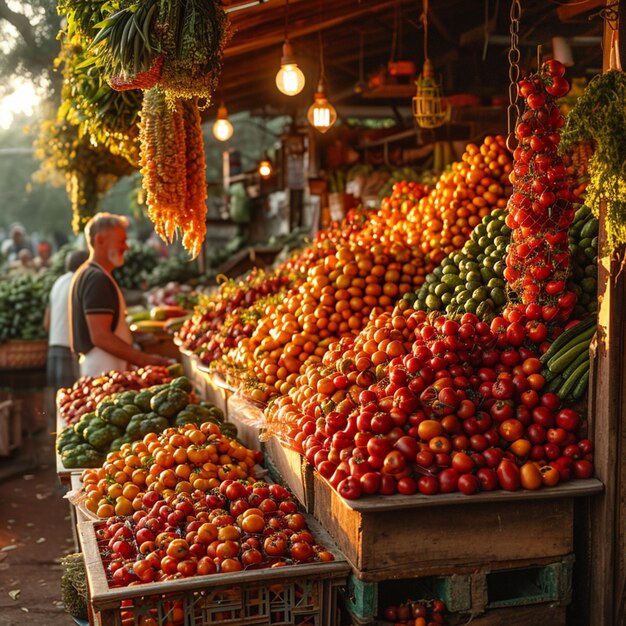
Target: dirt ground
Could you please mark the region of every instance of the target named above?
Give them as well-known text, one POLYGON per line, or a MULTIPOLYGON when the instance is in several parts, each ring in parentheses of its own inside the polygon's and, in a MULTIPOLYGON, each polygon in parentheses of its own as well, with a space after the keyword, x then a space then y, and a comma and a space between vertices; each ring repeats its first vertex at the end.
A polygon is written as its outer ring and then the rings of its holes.
POLYGON ((63 497, 65 490, 58 481, 54 453, 53 419, 46 410, 35 415, 23 414, 22 419, 24 434, 22 445, 9 456, 0 457, 0 626, 21 626, 31 623, 46 626, 66 626, 76 623, 63 609, 60 599, 61 556, 75 551, 69 504, 63 497))

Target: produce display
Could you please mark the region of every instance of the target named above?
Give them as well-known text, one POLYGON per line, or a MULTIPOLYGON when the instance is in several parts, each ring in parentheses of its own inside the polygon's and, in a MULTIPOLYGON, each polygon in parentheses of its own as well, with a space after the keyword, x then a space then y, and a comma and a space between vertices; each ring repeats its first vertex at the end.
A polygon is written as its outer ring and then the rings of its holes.
POLYGON ((184 284, 190 281, 193 282, 200 277, 200 272, 196 263, 190 262, 186 256, 180 255, 173 255, 164 259, 160 259, 158 264, 148 276, 147 281, 149 287, 159 287, 164 286, 167 288, 173 284, 180 284, 188 288, 188 285, 184 284))
POLYGON ((10 340, 28 340, 45 339, 47 334, 43 326, 43 320, 48 298, 48 292, 42 278, 28 274, 22 274, 0 281, 0 344, 10 340))
POLYGON ((436 624, 446 624, 446 617, 447 609, 445 603, 439 599, 421 599, 417 601, 408 600, 397 605, 390 605, 385 607, 381 614, 387 622, 391 622, 395 626, 405 625, 408 626, 433 626, 436 624))
POLYGON ((177 305, 162 305, 158 306, 153 306, 149 309, 139 308, 131 313, 127 313, 126 318, 131 331, 162 333, 164 332, 172 334, 181 328, 184 321, 191 316, 191 312, 177 305))
POLYGON ((525 100, 525 108, 516 126, 515 134, 520 143, 514 152, 513 189, 508 206, 507 224, 512 230, 512 240, 507 252, 505 277, 523 311, 525 306, 538 304, 544 307, 546 316, 550 314, 561 322, 569 319, 576 302, 576 295, 568 290, 566 281, 570 262, 568 230, 574 218, 574 183, 558 150, 560 135, 558 131, 566 123, 555 100, 568 92, 569 84, 563 77, 566 68, 559 62, 552 60, 543 64, 541 71, 519 82, 519 93, 525 100))
POLYGON ((96 529, 101 555, 111 587, 123 587, 133 583, 143 583, 264 568, 334 560, 333 554, 317 543, 291 493, 280 485, 261 482, 246 484, 240 481, 224 480, 219 486, 208 491, 180 492, 166 496, 150 490, 137 499, 140 504, 131 517, 111 517, 96 529))
POLYGON ((550 346, 548 350, 541 356, 540 360, 544 367, 541 372, 547 384, 546 391, 557 393, 557 396, 567 402, 573 402, 582 398, 587 390, 590 367, 589 348, 597 329, 596 316, 589 316, 583 321, 567 327, 550 346))
POLYGON ((260 453, 248 449, 234 439, 222 433, 221 426, 211 421, 205 421, 199 425, 192 423, 174 428, 168 428, 159 434, 153 432, 134 442, 123 444, 119 450, 108 454, 101 467, 87 469, 81 474, 86 508, 100 517, 108 518, 114 515, 130 515, 144 505, 142 499, 146 492, 152 492, 165 498, 179 492, 191 493, 197 490, 205 492, 218 486, 225 480, 254 482, 254 467, 261 459, 260 453))
POLYGON ((101 401, 93 412, 83 414, 77 423, 61 432, 57 438, 57 449, 66 468, 94 467, 100 465, 106 452, 120 449, 122 445, 140 439, 149 433, 159 433, 171 426, 182 426, 189 423, 200 424, 207 422, 219 424, 223 433, 236 438, 237 430, 233 424, 224 422, 223 412, 217 407, 208 402, 195 403, 191 385, 187 378, 179 377, 166 384, 153 386, 139 391, 124 391, 101 401))
POLYGON ((94 411, 97 405, 107 397, 119 392, 137 390, 155 385, 168 383, 175 378, 182 375, 182 366, 178 364, 168 366, 151 366, 123 372, 114 370, 96 378, 85 376, 81 377, 71 388, 63 388, 58 391, 56 398, 58 415, 69 424, 75 424, 84 414, 94 411))
POLYGON ((199 294, 191 285, 174 281, 171 281, 163 284, 163 286, 152 289, 148 294, 147 302, 150 307, 163 306, 178 306, 186 310, 192 310, 198 302, 199 294))
MULTIPOLYGON (((506 256, 511 237, 511 230, 506 224, 507 211, 495 210, 475 228, 462 250, 449 254, 433 272, 427 276, 425 283, 415 295, 406 293, 405 297, 417 310, 434 311, 444 311, 450 316, 465 312, 475 313, 480 319, 489 322, 502 311, 508 300, 507 284, 505 278, 506 256)), ((582 205, 576 210, 573 223, 569 230, 569 246, 571 257, 570 272, 567 281, 567 289, 577 295, 577 303, 573 314, 578 318, 597 310, 596 285, 597 263, 597 240, 598 222, 586 205, 582 205)))
POLYGON ((539 346, 546 340, 548 328, 540 319, 541 307, 536 307, 534 320, 510 322, 498 316, 488 325, 469 312, 454 320, 405 308, 377 318, 354 340, 348 339, 330 347, 323 360, 325 368, 302 377, 294 392, 275 401, 269 412, 270 428, 303 454, 344 498, 352 499, 368 494, 432 494, 459 491, 468 495, 481 490, 531 490, 572 479, 592 476, 591 442, 585 438, 584 421, 579 413, 567 407, 557 394, 546 392, 539 346))

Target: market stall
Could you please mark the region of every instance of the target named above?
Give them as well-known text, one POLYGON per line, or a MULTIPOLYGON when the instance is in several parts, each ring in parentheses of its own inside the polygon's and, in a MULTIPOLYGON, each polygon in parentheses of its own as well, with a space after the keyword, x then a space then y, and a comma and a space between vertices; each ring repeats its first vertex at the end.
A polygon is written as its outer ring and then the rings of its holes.
MULTIPOLYGON (((508 58, 497 60, 510 77, 508 109, 497 96, 483 106, 477 94, 445 98, 427 51, 429 22, 445 38, 439 10, 451 21, 450 7, 422 7, 423 71, 397 57, 408 2, 336 2, 326 16, 318 4, 295 0, 279 18, 261 3, 142 2, 77 12, 65 1, 64 36, 82 44, 64 50, 63 71, 67 81, 96 81, 120 119, 94 114, 75 93, 67 92, 65 111, 87 111, 81 132, 116 139, 114 156, 140 167, 146 212, 156 233, 200 260, 189 275, 180 259, 165 267, 149 249, 128 250, 128 267, 116 279, 143 302, 128 314, 135 341, 179 362, 83 378, 56 394, 56 472, 70 499, 83 557, 65 566, 86 583, 79 594, 85 614, 77 622, 105 626, 252 624, 339 626, 474 624, 486 626, 596 623, 617 626, 623 618, 622 425, 622 349, 623 153, 620 143, 626 92, 612 29, 619 13, 604 15, 605 71, 570 96, 570 69, 541 49, 522 72, 520 47, 521 3, 512 0, 507 33, 508 58), (233 174, 234 153, 224 150, 226 220, 208 213, 203 109, 220 83, 220 67, 262 50, 249 64, 263 75, 266 49, 284 40, 283 65, 296 60, 288 35, 289 24, 301 38, 318 31, 319 83, 306 117, 295 114, 266 170, 233 174), (411 128, 351 128, 347 111, 338 130, 326 80, 331 54, 349 54, 339 35, 352 20, 378 20, 391 14, 395 46, 385 70, 360 80, 359 97, 412 101, 411 128), (284 247, 249 247, 207 274, 207 224, 237 221, 245 212, 248 233, 270 232, 284 247)), ((43 286, 20 279, 1 290, 2 340, 37 341, 43 286)), ((240 66, 224 74, 220 94, 235 111, 249 109, 262 93, 240 66)), ((213 131, 217 141, 229 140, 233 130, 222 102, 213 131)), ((75 193, 74 224, 85 222, 94 206, 75 193)), ((361 31, 357 53, 362 66, 368 46, 361 31)), ((456 58, 437 64, 451 72, 456 58)), ((473 41, 469 30, 454 39, 473 41)))

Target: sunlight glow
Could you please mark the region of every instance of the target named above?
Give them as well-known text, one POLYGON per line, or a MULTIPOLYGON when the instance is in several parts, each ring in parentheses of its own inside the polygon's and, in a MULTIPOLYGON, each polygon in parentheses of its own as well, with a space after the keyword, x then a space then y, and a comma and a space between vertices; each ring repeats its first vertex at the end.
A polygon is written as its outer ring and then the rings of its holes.
POLYGON ((36 108, 40 102, 40 96, 36 92, 32 83, 28 82, 15 82, 13 92, 6 96, 0 100, 0 127, 6 129, 11 126, 16 116, 22 115, 30 118, 34 113, 36 108))

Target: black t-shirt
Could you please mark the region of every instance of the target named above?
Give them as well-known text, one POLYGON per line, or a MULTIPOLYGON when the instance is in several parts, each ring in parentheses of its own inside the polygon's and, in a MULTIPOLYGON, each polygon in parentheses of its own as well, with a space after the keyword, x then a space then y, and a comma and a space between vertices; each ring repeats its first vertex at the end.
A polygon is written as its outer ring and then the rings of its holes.
POLYGON ((117 291, 112 278, 95 263, 86 263, 77 270, 73 278, 70 290, 70 341, 72 349, 75 353, 87 354, 94 346, 91 340, 86 319, 87 314, 112 314, 111 330, 114 331, 117 325, 119 317, 119 301, 117 291))

